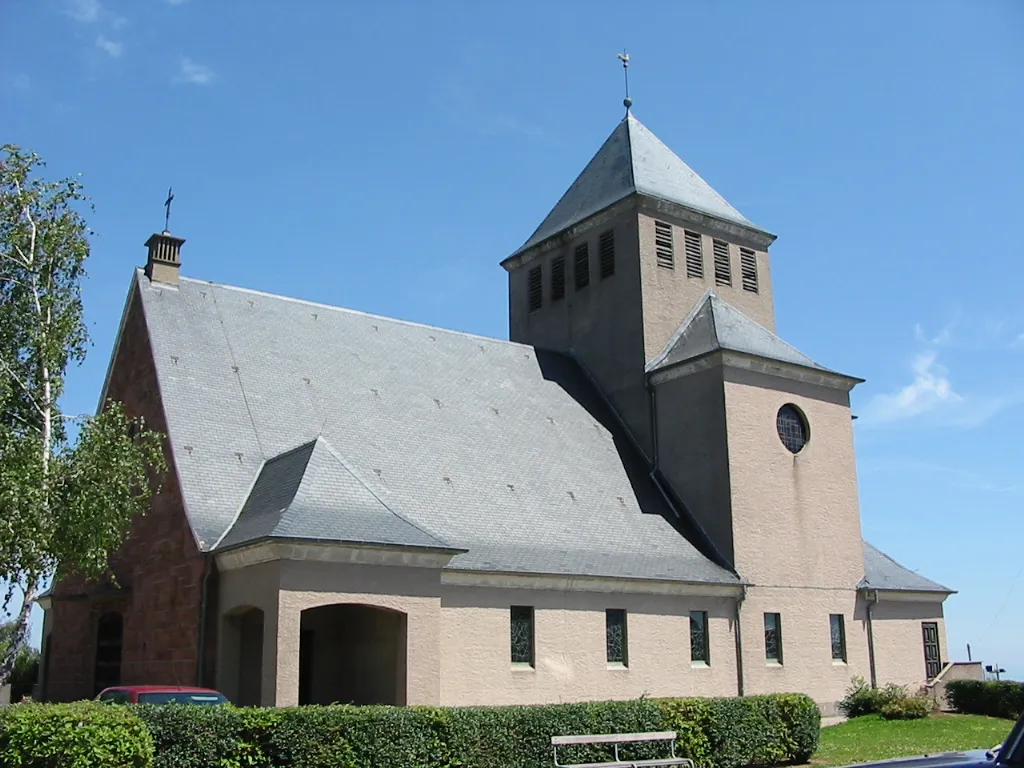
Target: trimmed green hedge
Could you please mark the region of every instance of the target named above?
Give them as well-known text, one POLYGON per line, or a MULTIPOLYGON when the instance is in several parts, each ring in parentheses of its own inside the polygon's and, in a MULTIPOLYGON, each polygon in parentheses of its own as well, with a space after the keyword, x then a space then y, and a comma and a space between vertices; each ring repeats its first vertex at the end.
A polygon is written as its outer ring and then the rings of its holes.
POLYGON ((154 753, 153 740, 145 724, 126 708, 84 702, 73 704, 17 704, 0 709, 0 767, 5 768, 146 768, 153 765, 154 753))
POLYGON ((962 713, 1016 719, 1024 713, 1024 683, 1008 681, 992 681, 956 680, 946 684, 946 696, 949 703, 955 710, 962 713))
MULTIPOLYGON (((692 757, 700 768, 732 768, 806 761, 817 747, 821 713, 810 698, 800 695, 772 695, 727 699, 651 699, 542 706, 461 708, 324 706, 281 709, 182 706, 56 705, 18 705, 0 715, 0 768, 382 768, 551 768, 551 735, 677 730, 677 755, 692 757), (62 733, 59 748, 46 743, 62 733)), ((577 762, 608 760, 611 752, 601 747, 560 752, 560 757, 577 762)), ((639 745, 621 755, 635 759, 665 756, 665 746, 639 745)))

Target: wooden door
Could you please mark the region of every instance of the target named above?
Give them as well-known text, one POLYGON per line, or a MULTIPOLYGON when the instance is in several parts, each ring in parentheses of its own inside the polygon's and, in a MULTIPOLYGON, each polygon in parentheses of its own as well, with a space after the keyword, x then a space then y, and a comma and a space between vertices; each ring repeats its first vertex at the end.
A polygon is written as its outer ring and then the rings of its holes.
POLYGON ((924 655, 927 680, 932 680, 938 675, 941 669, 941 659, 938 626, 937 622, 923 622, 922 624, 924 655))

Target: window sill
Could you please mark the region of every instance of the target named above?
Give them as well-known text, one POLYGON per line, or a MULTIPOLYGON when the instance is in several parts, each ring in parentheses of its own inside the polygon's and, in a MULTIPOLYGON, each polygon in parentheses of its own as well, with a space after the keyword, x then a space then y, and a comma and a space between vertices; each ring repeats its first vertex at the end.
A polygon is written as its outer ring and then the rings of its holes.
POLYGON ((696 669, 710 669, 710 664, 704 661, 691 661, 691 668, 696 669))
POLYGON ((771 668, 783 668, 783 663, 779 661, 775 660, 766 660, 766 667, 771 668))
POLYGON ((533 664, 521 662, 514 662, 510 665, 513 672, 523 673, 534 672, 536 671, 535 667, 533 664))
POLYGON ((844 667, 848 666, 848 662, 846 660, 838 659, 832 659, 832 665, 839 667, 844 667))
POLYGON ((607 669, 612 670, 628 671, 629 668, 627 664, 622 662, 607 662, 607 669))

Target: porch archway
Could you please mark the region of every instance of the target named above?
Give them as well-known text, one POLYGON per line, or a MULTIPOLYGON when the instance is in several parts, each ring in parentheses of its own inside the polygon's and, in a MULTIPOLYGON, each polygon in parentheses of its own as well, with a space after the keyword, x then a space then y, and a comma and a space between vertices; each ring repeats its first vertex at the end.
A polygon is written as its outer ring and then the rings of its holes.
POLYGON ((121 669, 123 638, 123 618, 119 612, 109 612, 102 615, 97 622, 96 639, 96 652, 94 670, 94 696, 106 688, 119 685, 121 681, 121 669))

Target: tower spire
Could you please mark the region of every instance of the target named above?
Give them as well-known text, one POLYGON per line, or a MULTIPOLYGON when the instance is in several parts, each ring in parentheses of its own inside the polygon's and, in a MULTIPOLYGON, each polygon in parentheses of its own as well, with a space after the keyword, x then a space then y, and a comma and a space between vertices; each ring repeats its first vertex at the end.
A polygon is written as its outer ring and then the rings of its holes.
POLYGON ((625 96, 623 103, 626 109, 626 113, 628 114, 632 105, 632 100, 629 95, 628 70, 630 59, 628 52, 624 49, 622 53, 617 54, 617 58, 622 62, 624 74, 625 96))

